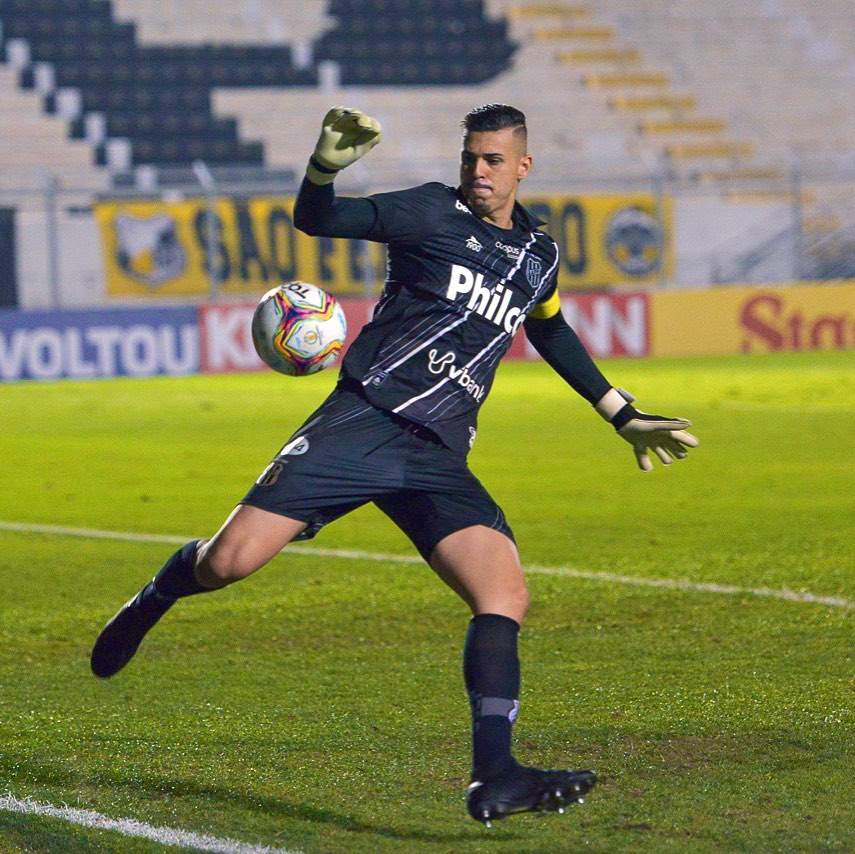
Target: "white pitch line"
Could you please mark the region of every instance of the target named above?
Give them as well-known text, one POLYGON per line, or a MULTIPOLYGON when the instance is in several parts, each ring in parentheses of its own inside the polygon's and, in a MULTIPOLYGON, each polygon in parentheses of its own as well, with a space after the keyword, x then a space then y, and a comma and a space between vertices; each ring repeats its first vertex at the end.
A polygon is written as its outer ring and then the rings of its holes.
POLYGON ((152 825, 129 818, 114 819, 94 811, 38 802, 28 799, 19 799, 10 794, 0 795, 0 811, 29 814, 59 819, 83 827, 116 832, 129 837, 143 838, 165 845, 221 854, 300 854, 297 851, 249 844, 230 839, 195 833, 181 829, 152 825))
MULTIPOLYGON (((595 582, 736 596, 749 596, 851 609, 855 608, 855 601, 843 597, 825 596, 805 591, 759 587, 748 587, 676 578, 654 578, 624 575, 607 572, 582 570, 567 566, 561 567, 525 565, 525 573, 582 579, 595 582)), ((192 538, 183 536, 114 531, 19 522, 0 521, 0 530, 24 533, 37 533, 50 535, 138 542, 153 542, 182 545, 192 538)), ((423 559, 414 555, 403 555, 356 550, 336 549, 295 544, 287 546, 286 551, 344 560, 365 560, 382 563, 421 564, 423 559)))

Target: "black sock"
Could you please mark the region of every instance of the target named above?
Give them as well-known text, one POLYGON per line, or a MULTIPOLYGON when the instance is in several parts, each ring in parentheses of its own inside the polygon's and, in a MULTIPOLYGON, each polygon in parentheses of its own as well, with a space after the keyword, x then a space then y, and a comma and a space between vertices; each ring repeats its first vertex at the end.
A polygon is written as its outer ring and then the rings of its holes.
POLYGON ((464 677, 472 712, 473 764, 472 780, 484 780, 501 773, 516 764, 511 752, 511 730, 519 708, 520 673, 517 649, 518 623, 510 618, 495 614, 479 614, 470 621, 464 648, 464 677))
POLYGON ((210 589, 199 584, 195 575, 195 566, 197 549, 202 540, 196 540, 188 543, 171 556, 149 584, 143 590, 140 595, 140 605, 167 608, 179 598, 210 591, 210 589))

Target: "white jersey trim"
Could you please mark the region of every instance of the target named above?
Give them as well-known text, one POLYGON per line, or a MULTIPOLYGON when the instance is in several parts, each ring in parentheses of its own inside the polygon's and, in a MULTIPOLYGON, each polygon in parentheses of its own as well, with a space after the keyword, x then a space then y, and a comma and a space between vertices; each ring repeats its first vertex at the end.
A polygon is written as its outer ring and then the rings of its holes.
MULTIPOLYGON (((448 382, 450 377, 446 376, 431 387, 418 395, 413 397, 391 410, 396 414, 418 401, 430 395, 448 382)), ((506 275, 500 280, 499 284, 505 284, 521 267, 523 260, 532 244, 537 241, 537 232, 530 232, 530 238, 523 249, 514 265, 506 275)), ((502 331, 464 365, 467 369, 476 362, 500 340, 510 333, 502 331)), ((530 300, 526 310, 534 303, 530 300)), ((472 311, 467 311, 465 317, 469 315, 472 311)), ((539 292, 543 279, 538 287, 539 292)))

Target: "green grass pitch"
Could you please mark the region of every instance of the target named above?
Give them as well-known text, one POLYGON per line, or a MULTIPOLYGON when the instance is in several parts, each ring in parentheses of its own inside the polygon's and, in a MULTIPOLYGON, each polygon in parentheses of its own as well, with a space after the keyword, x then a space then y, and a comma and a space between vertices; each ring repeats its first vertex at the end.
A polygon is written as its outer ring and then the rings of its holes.
MULTIPOLYGON (((586 804, 561 816, 522 815, 485 830, 466 816, 463 801, 469 762, 468 711, 459 670, 467 616, 464 606, 421 565, 287 553, 250 579, 221 593, 181 602, 152 634, 128 669, 106 683, 89 675, 87 654, 101 625, 160 565, 174 545, 14 532, 0 530, 0 793, 303 852, 770 852, 855 850, 852 610, 757 596, 647 587, 532 573, 533 606, 521 636, 522 710, 515 730, 518 757, 530 763, 595 768, 603 780, 586 804)), ((685 461, 647 475, 636 470, 631 450, 542 364, 505 364, 484 410, 471 465, 504 508, 516 532, 524 563, 852 598, 855 563, 855 353, 830 353, 663 361, 614 361, 604 365, 609 378, 635 392, 643 409, 690 417, 703 445, 685 461)), ((0 520, 173 535, 209 536, 283 442, 334 383, 330 373, 302 380, 262 375, 19 385, 0 387, 0 520)), ((153 852, 159 845, 42 818, 0 812, 0 852, 153 852)), ((410 545, 376 510, 367 507, 321 532, 316 546, 413 555, 410 545)))

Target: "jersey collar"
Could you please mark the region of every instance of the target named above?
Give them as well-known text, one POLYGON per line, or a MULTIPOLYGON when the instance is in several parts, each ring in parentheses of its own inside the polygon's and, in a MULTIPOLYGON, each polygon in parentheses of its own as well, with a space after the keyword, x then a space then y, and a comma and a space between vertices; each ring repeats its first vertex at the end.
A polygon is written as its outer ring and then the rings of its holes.
MULTIPOLYGON (((533 231, 545 224, 545 220, 540 219, 533 214, 516 200, 512 213, 512 222, 514 227, 528 231, 533 231)), ((460 202, 468 208, 473 215, 477 216, 469 207, 465 199, 459 186, 455 189, 455 195, 460 202)))

